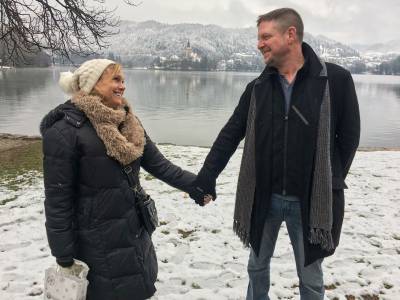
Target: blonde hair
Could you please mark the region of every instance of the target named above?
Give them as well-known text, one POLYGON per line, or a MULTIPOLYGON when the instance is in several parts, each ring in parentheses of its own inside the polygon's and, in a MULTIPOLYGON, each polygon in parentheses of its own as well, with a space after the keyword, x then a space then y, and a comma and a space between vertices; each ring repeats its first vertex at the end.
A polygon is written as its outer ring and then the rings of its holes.
POLYGON ((113 70, 113 75, 114 75, 122 70, 122 65, 118 63, 114 63, 116 64, 112 64, 106 69, 110 69, 113 70))
POLYGON ((114 75, 122 70, 122 65, 118 63, 113 63, 115 64, 110 64, 103 72, 98 81, 100 81, 103 77, 104 73, 108 71, 109 70, 110 70, 114 73, 111 74, 114 75))
POLYGON ((103 72, 93 88, 90 93, 90 95, 102 96, 101 94, 97 92, 96 87, 97 83, 102 80, 103 77, 106 72, 111 71, 112 71, 112 76, 113 76, 122 70, 122 65, 118 63, 112 63, 114 64, 110 64, 103 72))

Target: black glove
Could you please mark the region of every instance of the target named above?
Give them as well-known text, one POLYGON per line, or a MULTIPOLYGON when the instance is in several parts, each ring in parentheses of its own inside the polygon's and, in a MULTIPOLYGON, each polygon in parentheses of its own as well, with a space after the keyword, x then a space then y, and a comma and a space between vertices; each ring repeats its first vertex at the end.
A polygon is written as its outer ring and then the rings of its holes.
POLYGON ((195 202, 197 204, 201 206, 203 206, 205 205, 204 200, 205 195, 203 191, 200 187, 194 186, 190 189, 189 195, 195 202))
POLYGON ((55 259, 57 260, 56 261, 59 266, 60 264, 60 266, 65 268, 70 267, 73 265, 74 261, 72 257, 59 257, 55 259))
POLYGON ((201 206, 204 206, 204 196, 208 194, 212 196, 214 201, 216 198, 216 178, 207 170, 203 167, 198 174, 193 184, 193 186, 192 190, 189 194, 191 198, 195 200, 195 202, 201 206))

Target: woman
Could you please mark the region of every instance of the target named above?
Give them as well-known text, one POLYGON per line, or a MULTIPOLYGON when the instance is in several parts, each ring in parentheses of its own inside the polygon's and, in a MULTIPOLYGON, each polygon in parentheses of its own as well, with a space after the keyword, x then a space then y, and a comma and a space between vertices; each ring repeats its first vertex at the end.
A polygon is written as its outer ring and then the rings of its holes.
POLYGON ((152 242, 139 217, 135 197, 124 169, 132 170, 134 182, 139 185, 139 170, 141 166, 151 174, 172 186, 187 192, 191 192, 191 185, 195 178, 193 174, 174 165, 163 156, 148 136, 123 95, 125 89, 124 78, 120 65, 105 59, 94 59, 84 63, 73 73, 63 73, 60 79, 60 85, 64 91, 72 95, 71 100, 59 106, 48 114, 41 123, 41 131, 43 138, 46 230, 51 251, 64 272, 71 273, 78 267, 74 262, 74 257, 87 263, 90 269, 88 276, 89 283, 87 299, 102 300, 145 299, 151 297, 155 292, 154 282, 157 276, 157 259, 152 242))

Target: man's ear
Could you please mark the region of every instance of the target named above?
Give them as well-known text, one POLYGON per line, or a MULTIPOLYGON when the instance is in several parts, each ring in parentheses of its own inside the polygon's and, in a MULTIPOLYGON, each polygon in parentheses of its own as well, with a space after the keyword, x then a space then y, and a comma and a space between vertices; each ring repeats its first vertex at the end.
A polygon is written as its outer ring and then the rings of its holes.
POLYGON ((288 41, 290 45, 291 44, 292 44, 297 41, 297 31, 295 27, 294 26, 290 26, 287 30, 288 41))

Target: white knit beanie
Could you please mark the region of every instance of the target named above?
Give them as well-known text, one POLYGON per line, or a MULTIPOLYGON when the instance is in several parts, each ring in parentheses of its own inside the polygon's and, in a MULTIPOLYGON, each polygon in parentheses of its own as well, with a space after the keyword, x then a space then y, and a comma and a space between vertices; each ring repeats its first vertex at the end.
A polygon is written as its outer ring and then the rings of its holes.
POLYGON ((60 75, 59 84, 63 91, 68 94, 72 94, 79 91, 83 91, 89 94, 107 67, 112 64, 117 64, 114 61, 106 59, 93 59, 85 62, 77 69, 73 73, 69 72, 61 72, 60 75))

